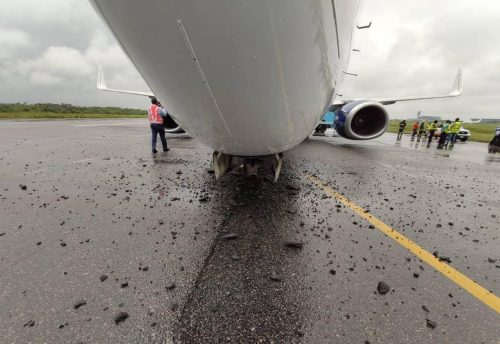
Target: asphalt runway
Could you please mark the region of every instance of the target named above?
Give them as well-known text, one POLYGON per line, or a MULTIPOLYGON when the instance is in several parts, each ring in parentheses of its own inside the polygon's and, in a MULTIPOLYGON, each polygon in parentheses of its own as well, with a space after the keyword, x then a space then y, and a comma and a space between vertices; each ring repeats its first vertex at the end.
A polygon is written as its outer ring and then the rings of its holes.
POLYGON ((500 164, 486 154, 486 145, 472 142, 457 145, 453 151, 436 151, 434 143, 429 149, 411 144, 408 136, 395 145, 395 135, 387 134, 374 141, 350 141, 336 137, 313 137, 286 153, 282 174, 276 185, 263 178, 244 178, 233 172, 217 183, 210 169, 211 151, 186 135, 169 136, 170 152, 153 160, 149 150, 150 131, 144 120, 69 120, 65 121, 0 121, 0 336, 2 343, 419 343, 500 343, 500 302, 500 164))

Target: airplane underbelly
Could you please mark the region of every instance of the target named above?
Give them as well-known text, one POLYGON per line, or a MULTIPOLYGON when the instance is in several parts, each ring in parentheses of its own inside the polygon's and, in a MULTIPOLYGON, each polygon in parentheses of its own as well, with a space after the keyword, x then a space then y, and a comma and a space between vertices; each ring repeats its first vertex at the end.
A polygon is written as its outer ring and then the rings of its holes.
POLYGON ((310 134, 333 98, 340 70, 338 44, 331 0, 215 0, 209 1, 187 0, 149 0, 140 2, 133 0, 92 0, 97 11, 101 13, 117 39, 155 94, 182 127, 194 137, 216 150, 227 154, 253 156, 283 152, 298 144, 310 134))

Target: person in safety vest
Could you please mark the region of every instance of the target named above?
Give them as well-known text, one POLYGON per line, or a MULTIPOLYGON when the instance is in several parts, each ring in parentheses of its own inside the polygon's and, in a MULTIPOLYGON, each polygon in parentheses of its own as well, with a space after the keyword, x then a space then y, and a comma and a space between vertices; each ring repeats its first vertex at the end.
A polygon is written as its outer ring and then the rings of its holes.
POLYGON ((412 127, 413 132, 412 130, 411 142, 412 141, 416 140, 415 139, 416 134, 417 135, 418 130, 420 126, 418 120, 416 123, 415 121, 412 127))
POLYGON ((422 121, 419 128, 417 138, 417 142, 419 142, 421 141, 421 137, 424 136, 425 138, 426 127, 426 125, 425 121, 422 121))
POLYGON ((462 123, 458 117, 457 119, 456 117, 455 122, 452 123, 450 127, 450 135, 448 141, 450 142, 450 146, 453 147, 457 139, 457 136, 459 132, 462 125, 462 123))
POLYGON ((148 109, 148 117, 150 124, 152 135, 152 152, 155 157, 157 151, 156 149, 157 137, 159 133, 162 144, 164 153, 169 151, 165 135, 165 132, 163 124, 166 114, 165 110, 154 96, 151 100, 151 104, 148 109))
POLYGON ((433 137, 435 132, 437 129, 437 125, 438 121, 436 120, 428 124, 427 129, 427 130, 429 134, 428 142, 428 146, 430 146, 433 137))
POLYGON ((448 136, 450 131, 451 122, 452 121, 448 120, 442 125, 441 130, 441 132, 438 144, 437 149, 443 149, 447 141, 448 136))
POLYGON ((397 137, 397 141, 401 140, 404 130, 406 127, 406 120, 402 120, 399 124, 399 129, 397 137))

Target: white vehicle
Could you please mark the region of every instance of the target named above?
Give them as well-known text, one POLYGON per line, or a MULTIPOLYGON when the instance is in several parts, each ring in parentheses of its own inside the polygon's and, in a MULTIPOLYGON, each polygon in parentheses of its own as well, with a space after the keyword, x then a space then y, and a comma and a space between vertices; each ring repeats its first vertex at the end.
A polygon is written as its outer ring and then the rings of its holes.
POLYGON ((471 135, 469 130, 462 127, 461 127, 458 134, 457 133, 457 137, 460 141, 464 142, 468 140, 471 136, 471 135))
MULTIPOLYGON (((461 127, 457 136, 458 139, 463 142, 467 141, 471 136, 471 135, 469 130, 462 127, 461 127)), ((441 134, 441 128, 439 128, 435 131, 434 136, 435 137, 439 137, 441 134)))
MULTIPOLYGON (((157 97, 166 106, 176 123, 194 137, 214 150, 213 164, 218 179, 238 160, 248 162, 251 171, 255 171, 253 163, 270 158, 276 181, 280 171, 283 152, 292 148, 309 136, 332 104, 338 106, 338 120, 335 125, 338 134, 351 139, 372 139, 384 134, 388 125, 388 115, 383 105, 408 100, 459 96, 462 91, 462 78, 460 69, 451 93, 442 96, 360 100, 336 100, 347 70, 356 18, 360 4, 359 0, 146 0, 89 0, 107 24, 118 42, 142 75, 153 92, 124 92, 157 97)), ((108 90, 107 86, 101 82, 98 88, 108 90)))

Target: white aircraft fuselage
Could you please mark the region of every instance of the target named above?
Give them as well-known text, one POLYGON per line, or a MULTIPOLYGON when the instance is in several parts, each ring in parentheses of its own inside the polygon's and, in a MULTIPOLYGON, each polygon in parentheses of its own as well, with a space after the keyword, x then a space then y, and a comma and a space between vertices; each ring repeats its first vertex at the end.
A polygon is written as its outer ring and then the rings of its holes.
POLYGON ((90 0, 108 25, 117 40, 152 90, 178 124, 190 134, 216 151, 236 156, 259 156, 280 153, 292 148, 310 135, 333 100, 340 87, 349 60, 354 23, 360 0, 90 0))

